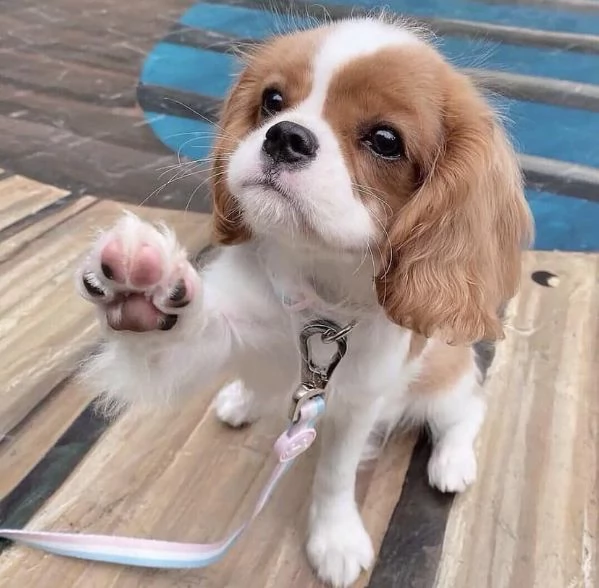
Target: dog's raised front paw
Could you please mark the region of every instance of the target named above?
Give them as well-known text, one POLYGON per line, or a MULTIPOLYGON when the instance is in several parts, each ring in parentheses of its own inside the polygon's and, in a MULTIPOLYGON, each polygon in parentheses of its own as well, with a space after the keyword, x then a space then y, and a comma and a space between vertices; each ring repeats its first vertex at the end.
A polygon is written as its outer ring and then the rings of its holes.
POLYGON ((333 517, 321 517, 313 516, 307 546, 308 557, 319 578, 335 588, 345 588, 351 586, 356 580, 362 571, 367 569, 373 564, 374 554, 371 540, 363 525, 359 513, 355 507, 347 508, 343 512, 339 512, 333 517))
POLYGON ((99 307, 106 319, 107 325, 116 330, 142 332, 158 330, 167 331, 175 326, 179 317, 200 294, 201 286, 199 276, 189 262, 184 249, 179 246, 173 234, 164 228, 158 228, 142 221, 132 214, 126 214, 114 227, 101 234, 77 273, 77 283, 80 294, 99 307))

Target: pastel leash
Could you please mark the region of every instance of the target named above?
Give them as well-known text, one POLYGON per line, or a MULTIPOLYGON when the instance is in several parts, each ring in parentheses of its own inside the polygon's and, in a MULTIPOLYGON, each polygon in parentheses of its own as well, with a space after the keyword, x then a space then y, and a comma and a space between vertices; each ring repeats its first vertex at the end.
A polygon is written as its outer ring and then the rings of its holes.
POLYGON ((324 392, 330 378, 347 350, 347 336, 356 323, 351 323, 342 328, 332 321, 319 319, 306 325, 300 335, 300 346, 302 358, 302 374, 301 383, 293 396, 290 414, 291 425, 277 440, 274 447, 278 462, 260 495, 249 518, 235 531, 222 541, 208 544, 175 542, 136 538, 101 535, 0 529, 0 537, 60 556, 79 559, 139 567, 170 569, 203 568, 219 561, 262 511, 282 478, 297 458, 311 446, 316 436, 315 424, 325 409, 324 392), (319 336, 324 343, 336 345, 336 350, 326 366, 319 366, 312 361, 309 342, 313 336, 319 336))
POLYGON ((43 532, 20 530, 0 529, 1 537, 53 554, 73 558, 140 567, 180 569, 187 568, 202 568, 219 561, 261 512, 273 493, 280 481, 296 459, 309 448, 316 436, 314 426, 319 416, 323 413, 325 404, 323 398, 319 396, 311 399, 302 406, 299 421, 291 426, 279 437, 274 446, 274 450, 278 457, 278 462, 262 491, 249 518, 236 531, 220 542, 204 544, 184 543, 125 537, 69 533, 43 532))

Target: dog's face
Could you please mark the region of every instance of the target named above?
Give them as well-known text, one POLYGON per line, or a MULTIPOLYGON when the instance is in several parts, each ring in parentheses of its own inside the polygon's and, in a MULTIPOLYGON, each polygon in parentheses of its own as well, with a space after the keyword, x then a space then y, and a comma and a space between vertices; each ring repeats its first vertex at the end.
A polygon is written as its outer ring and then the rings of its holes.
POLYGON ((521 244, 529 238, 530 216, 523 197, 518 164, 493 113, 469 80, 446 63, 434 49, 406 26, 359 18, 273 39, 250 54, 246 67, 227 100, 215 152, 215 228, 221 243, 236 243, 257 235, 342 253, 363 254, 368 248, 381 253, 375 281, 380 303, 395 322, 424 333, 443 331, 456 342, 499 337, 502 331, 495 310, 516 291, 521 244))

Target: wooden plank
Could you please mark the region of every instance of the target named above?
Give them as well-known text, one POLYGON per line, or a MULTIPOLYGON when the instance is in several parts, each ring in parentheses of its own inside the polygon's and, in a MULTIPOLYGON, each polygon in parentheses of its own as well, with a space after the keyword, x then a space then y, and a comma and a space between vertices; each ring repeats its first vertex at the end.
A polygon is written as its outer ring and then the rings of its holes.
MULTIPOLYGON (((527 255, 522 293, 511 307, 512 325, 489 382, 490 416, 481 439, 479 481, 468 493, 457 499, 449 521, 436 588, 488 585, 489 576, 497 586, 560 588, 596 582, 595 541, 597 530, 597 450, 594 440, 598 432, 597 339, 599 256, 537 252, 527 255), (555 288, 545 288, 529 280, 531 272, 549 270, 559 277, 555 288)), ((234 527, 262 485, 271 465, 266 454, 283 422, 264 420, 237 433, 220 426, 208 409, 214 390, 201 391, 184 410, 143 416, 129 414, 116 424, 33 521, 31 528, 83 530, 186 540, 213 540, 234 527)), ((10 549, 0 561, 0 578, 10 578, 14 585, 107 586, 157 588, 176 586, 228 586, 309 588, 316 585, 301 550, 315 449, 290 473, 263 515, 225 561, 205 571, 162 572, 127 569, 59 559, 19 547, 10 549)), ((361 472, 359 485, 366 524, 378 545, 400 490, 414 440, 397 437, 373 470, 361 472)), ((365 586, 369 578, 363 577, 358 585, 365 586)))
MULTIPOLYGON (((156 139, 146 125, 135 102, 135 90, 140 66, 150 50, 188 7, 186 0, 151 1, 141 13, 128 4, 122 6, 114 0, 75 2, 71 0, 60 0, 41 7, 38 2, 7 0, 0 15, 0 30, 7 32, 0 40, 0 81, 4 81, 0 103, 0 124, 3 139, 0 146, 0 159, 17 172, 68 189, 118 197, 138 204, 174 174, 161 175, 165 167, 177 163, 177 158, 156 139)), ((208 178, 206 173, 169 183, 150 203, 155 206, 184 209, 195 189, 208 178)), ((208 211, 206 190, 200 189, 191 200, 191 210, 208 211)))
POLYGON ((95 67, 64 61, 54 60, 43 54, 27 54, 16 51, 0 51, 0 80, 23 90, 33 90, 51 95, 74 98, 86 102, 113 106, 130 107, 135 106, 135 85, 130 75, 95 67))
POLYGON ((388 525, 375 567, 372 572, 368 588, 411 587, 432 587, 441 553, 446 525, 453 500, 452 495, 442 493, 431 487, 428 482, 427 467, 431 451, 430 441, 424 430, 413 452, 400 497, 388 525))
MULTIPOLYGON (((35 246, 35 240, 97 202, 97 198, 90 196, 84 196, 75 200, 65 207, 34 222, 18 231, 9 237, 0 241, 0 266, 9 259, 18 253, 29 247, 35 246)), ((30 252, 34 254, 35 250, 30 252)))
POLYGON ((139 38, 136 34, 128 39, 118 30, 109 31, 102 27, 97 20, 93 22, 72 14, 68 19, 51 22, 43 22, 40 16, 31 11, 21 11, 12 14, 0 13, 0 29, 12 31, 12 35, 4 35, 0 40, 0 49, 6 52, 15 51, 31 54, 35 53, 47 55, 58 61, 72 61, 78 64, 127 73, 134 77, 138 76, 139 66, 151 48, 154 39, 158 38, 162 29, 158 23, 154 22, 155 32, 152 37, 148 36, 144 40, 143 47, 138 46, 139 38))
POLYGON ((599 524, 598 446, 599 426, 599 255, 537 252, 526 257, 523 290, 511 307, 513 329, 509 331, 507 339, 498 349, 498 355, 488 387, 490 402, 488 417, 480 443, 480 470, 478 482, 470 491, 457 499, 449 518, 436 588, 483 586, 542 588, 588 587, 599 585, 597 563, 599 524), (541 269, 557 275, 551 282, 555 287, 542 287, 530 279, 530 274, 541 269))
POLYGON ((36 212, 66 196, 68 192, 59 188, 38 182, 22 176, 16 175, 0 181, 0 230, 5 228, 23 218, 36 212))
POLYGON ((156 139, 145 122, 143 112, 138 107, 124 108, 100 106, 65 97, 58 100, 54 97, 30 90, 18 90, 7 84, 2 84, 0 88, 0 114, 14 119, 25 120, 50 126, 62 131, 68 131, 79 136, 92 138, 113 144, 162 155, 167 153, 166 147, 156 139))
MULTIPOLYGON (((78 415, 72 423, 51 448, 9 494, 0 501, 0 526, 12 528, 23 528, 75 469, 84 457, 108 428, 111 424, 90 405, 78 415)), ((0 544, 0 554, 9 546, 3 540, 0 544)))
POLYGON ((160 3, 150 3, 144 11, 135 10, 130 4, 121 6, 111 0, 100 0, 92 7, 86 7, 67 0, 57 0, 47 7, 51 13, 50 19, 39 6, 2 12, 0 16, 0 30, 11 32, 0 39, 0 50, 32 53, 37 52, 51 57, 56 61, 68 61, 127 73, 136 78, 141 64, 152 47, 179 18, 190 5, 186 0, 166 0, 160 3))
POLYGON ((190 5, 188 0, 150 0, 144 5, 145 11, 138 10, 134 5, 120 3, 116 0, 99 0, 95 2, 88 0, 55 0, 50 4, 40 6, 39 0, 4 0, 4 5, 12 5, 12 9, 4 10, 0 16, 0 29, 11 32, 12 46, 19 48, 26 44, 47 46, 64 38, 71 47, 72 58, 76 58, 80 45, 84 50, 89 49, 89 53, 97 52, 100 56, 108 54, 115 60, 124 60, 128 56, 120 51, 129 49, 131 54, 137 54, 143 59, 154 43, 159 41, 172 24, 176 23, 190 5), (81 36, 74 36, 78 31, 81 36))
MULTIPOLYGON (((31 526, 129 534, 187 540, 213 540, 235 527, 248 510, 274 465, 269 456, 271 446, 285 423, 284 418, 265 419, 246 429, 233 431, 219 424, 209 408, 214 390, 201 391, 185 409, 169 413, 157 411, 149 415, 128 414, 112 427, 71 477, 35 518, 31 526)), ((266 510, 247 535, 224 561, 207 570, 162 572, 134 570, 47 557, 19 547, 11 548, 0 561, 0 578, 10 578, 17 585, 34 585, 42 581, 65 588, 73 586, 108 586, 153 588, 190 585, 219 587, 243 584, 251 588, 280 587, 308 588, 317 584, 303 554, 303 538, 314 463, 318 452, 316 447, 289 473, 266 510)), ((359 474, 359 490, 365 522, 378 547, 401 488, 411 452, 413 437, 395 437, 378 461, 359 474)), ((357 586, 365 586, 368 579, 365 575, 357 586)))
POLYGON ((52 448, 61 436, 90 402, 90 397, 77 382, 69 382, 66 386, 57 391, 38 407, 23 424, 0 441, 0 468, 2 472, 0 479, 0 500, 7 496, 35 466, 52 448))
MULTIPOLYGON (((122 207, 114 202, 103 201, 66 220, 62 224, 51 229, 3 263, 0 279, 0 371, 3 375, 3 386, 0 390, 0 432, 5 434, 20 423, 54 386, 68 375, 77 361, 97 336, 92 308, 78 297, 72 282, 73 271, 87 248, 96 228, 109 226, 121 213, 122 207)), ((189 243, 191 251, 196 251, 208 241, 208 217, 154 209, 135 209, 144 217, 155 220, 161 218, 178 230, 184 243, 189 243)))
POLYGON ((2 133, 0 144, 0 160, 14 171, 46 183, 66 187, 72 190, 80 189, 93 193, 138 204, 147 200, 147 205, 207 212, 209 208, 207 166, 203 166, 204 171, 167 182, 174 177, 173 172, 163 173, 166 167, 177 165, 178 161, 176 154, 162 156, 112 144, 88 137, 83 137, 65 130, 58 131, 52 126, 0 116, 0 126, 2 133))

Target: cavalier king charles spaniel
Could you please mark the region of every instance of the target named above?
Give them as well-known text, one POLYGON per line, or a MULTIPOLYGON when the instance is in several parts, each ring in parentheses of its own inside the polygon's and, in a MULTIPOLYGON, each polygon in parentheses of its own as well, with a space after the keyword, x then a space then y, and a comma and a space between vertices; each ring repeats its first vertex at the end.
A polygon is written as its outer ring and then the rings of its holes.
POLYGON ((106 341, 85 369, 91 385, 106 397, 128 403, 166 400, 204 390, 226 373, 237 378, 219 392, 215 404, 217 417, 234 427, 251 422, 273 407, 285 411, 300 378, 298 335, 305 323, 323 317, 343 325, 356 320, 346 354, 330 381, 310 510, 307 555, 319 577, 334 586, 350 586, 374 561, 373 547, 356 504, 354 489, 359 462, 372 447, 373 434, 406 422, 426 425, 434 445, 428 466, 429 483, 443 492, 461 492, 476 479, 475 443, 486 410, 481 388, 494 341, 503 338, 502 310, 518 288, 522 249, 529 245, 533 228, 516 157, 496 114, 469 78, 449 64, 418 30, 401 21, 375 18, 355 18, 276 37, 252 49, 226 101, 213 154, 213 218, 217 252, 198 272, 167 227, 150 225, 129 214, 98 238, 77 274, 81 294, 97 306, 106 341))

